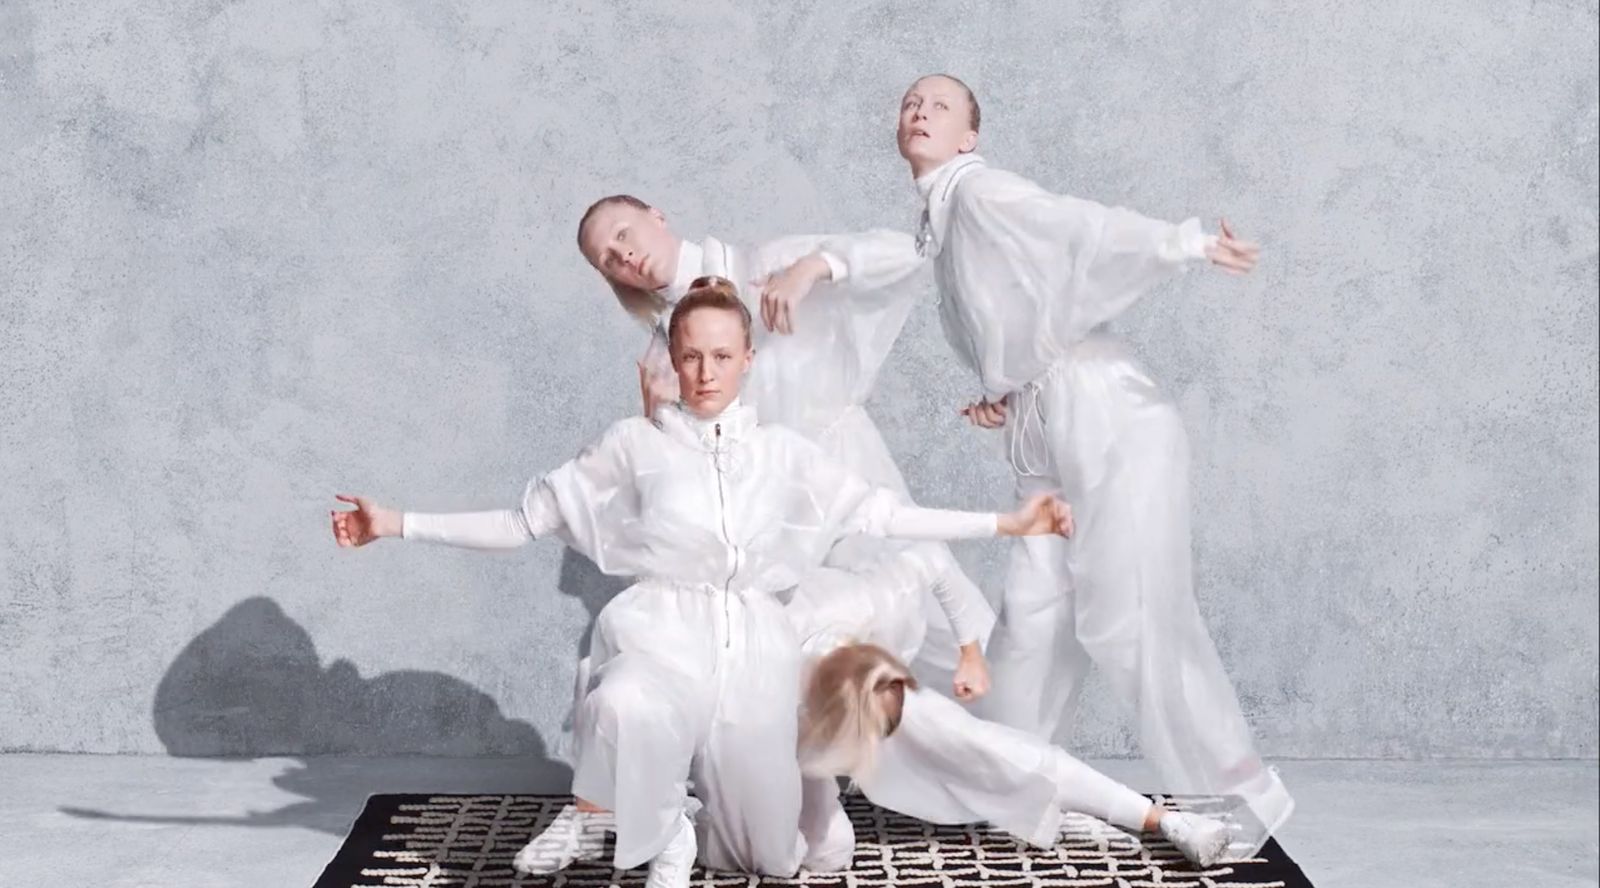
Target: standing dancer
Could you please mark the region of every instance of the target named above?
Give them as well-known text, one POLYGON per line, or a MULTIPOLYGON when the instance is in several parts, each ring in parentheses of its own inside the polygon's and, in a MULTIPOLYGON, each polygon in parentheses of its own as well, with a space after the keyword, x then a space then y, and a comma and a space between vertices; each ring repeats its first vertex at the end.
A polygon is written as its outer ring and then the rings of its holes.
MULTIPOLYGON (((1000 618, 988 651, 996 686, 982 708, 987 717, 1051 740, 1069 723, 1090 664, 1101 667, 1115 691, 1136 707, 1141 747, 1173 792, 1237 795, 1249 803, 1229 855, 1252 855, 1292 812, 1292 800, 1274 771, 1263 764, 1193 595, 1188 490, 1188 444, 1178 413, 1124 343, 1101 327, 1155 286, 1202 259, 1236 275, 1254 268, 1259 248, 1235 238, 1224 222, 1221 237, 1207 237, 1194 218, 1177 225, 1043 189, 1022 177, 988 166, 975 152, 981 113, 970 88, 954 77, 931 75, 917 80, 902 98, 896 139, 925 203, 914 256, 902 251, 901 262, 933 261, 946 339, 981 381, 986 397, 961 411, 981 427, 1002 426, 1019 496, 1052 490, 1073 503, 1079 530, 1074 540, 1023 540, 1012 548, 1000 618)), ((808 289, 799 270, 782 274, 762 308, 766 318, 791 313, 808 289)), ((893 268, 891 257, 874 256, 877 267, 893 268)))
POLYGON ((528 485, 518 509, 441 515, 396 512, 359 497, 340 497, 358 508, 330 515, 338 544, 358 547, 388 535, 482 549, 512 548, 553 532, 593 560, 603 572, 641 578, 604 608, 593 632, 594 681, 582 704, 573 794, 614 814, 618 869, 650 862, 650 888, 686 886, 697 853, 708 867, 790 876, 803 861, 807 844, 800 839, 801 778, 795 755, 800 672, 798 640, 777 595, 815 567, 838 539, 853 532, 925 540, 1064 532, 1070 514, 1056 498, 1041 495, 1007 516, 915 508, 893 491, 871 486, 792 431, 757 425, 753 412, 738 401, 744 375, 751 365, 750 315, 726 281, 708 281, 693 289, 675 309, 667 331, 682 394, 680 403, 656 411, 656 425, 640 417, 619 422, 575 459, 528 485), (700 802, 687 799, 687 780, 692 774, 700 802), (702 803, 706 814, 693 826, 690 819, 702 803))

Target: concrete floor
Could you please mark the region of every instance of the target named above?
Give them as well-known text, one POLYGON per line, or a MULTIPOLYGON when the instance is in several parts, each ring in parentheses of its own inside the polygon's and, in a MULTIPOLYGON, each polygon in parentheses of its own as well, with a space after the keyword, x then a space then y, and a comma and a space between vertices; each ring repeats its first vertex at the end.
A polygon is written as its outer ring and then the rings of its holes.
MULTIPOLYGON (((333 854, 367 794, 378 792, 559 792, 552 775, 517 759, 325 758, 233 761, 110 756, 0 755, 0 888, 159 886, 163 888, 308 888, 333 854)), ((1297 814, 1278 838, 1319 888, 1416 888, 1420 886, 1550 888, 1600 885, 1600 805, 1596 762, 1433 762, 1290 761, 1279 767, 1297 802, 1297 814)), ((1141 788, 1147 784, 1135 762, 1099 762, 1106 771, 1141 788)))

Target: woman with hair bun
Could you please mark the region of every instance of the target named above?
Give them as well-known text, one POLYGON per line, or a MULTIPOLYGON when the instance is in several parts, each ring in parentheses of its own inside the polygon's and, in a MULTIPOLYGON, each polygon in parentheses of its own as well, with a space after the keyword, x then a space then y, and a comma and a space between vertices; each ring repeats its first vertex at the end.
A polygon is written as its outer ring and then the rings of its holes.
POLYGON ((669 353, 680 387, 680 399, 646 418, 623 419, 568 463, 528 483, 517 508, 473 513, 431 514, 387 509, 361 497, 339 496, 357 508, 331 514, 334 537, 340 546, 357 547, 388 536, 480 549, 508 549, 553 533, 606 571, 638 580, 604 607, 592 633, 592 678, 579 711, 573 793, 590 808, 611 811, 577 816, 614 821, 616 867, 626 869, 650 862, 650 888, 686 887, 696 856, 709 868, 788 876, 798 871, 807 850, 799 831, 802 777, 795 755, 801 674, 800 640, 779 596, 819 563, 838 539, 849 534, 931 540, 1070 532, 1070 512, 1057 498, 1039 495, 1008 515, 917 508, 892 490, 873 486, 794 431, 760 425, 739 396, 753 359, 748 311, 726 279, 701 279, 677 304, 668 323, 669 353), (699 802, 686 797, 691 776, 699 802))

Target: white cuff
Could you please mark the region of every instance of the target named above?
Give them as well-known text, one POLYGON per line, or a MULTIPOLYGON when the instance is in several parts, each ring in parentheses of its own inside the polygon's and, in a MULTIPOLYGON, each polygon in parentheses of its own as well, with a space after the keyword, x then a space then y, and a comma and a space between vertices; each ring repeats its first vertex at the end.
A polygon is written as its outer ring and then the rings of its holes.
POLYGON ((832 283, 840 283, 847 279, 849 272, 848 268, 842 259, 827 251, 819 251, 818 254, 829 267, 832 283))
POLYGON ((1194 260, 1202 260, 1206 258, 1206 251, 1218 241, 1216 235, 1207 235, 1202 229, 1198 218, 1190 218, 1173 228, 1161 246, 1162 258, 1170 262, 1177 263, 1194 260))

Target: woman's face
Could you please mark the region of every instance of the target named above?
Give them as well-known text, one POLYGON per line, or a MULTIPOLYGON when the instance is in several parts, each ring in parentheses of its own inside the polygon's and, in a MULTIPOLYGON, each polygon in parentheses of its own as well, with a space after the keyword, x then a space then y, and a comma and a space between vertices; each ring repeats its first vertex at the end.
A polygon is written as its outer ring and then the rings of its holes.
POLYGON ((751 366, 754 354, 739 316, 733 311, 702 307, 681 319, 671 346, 672 361, 679 378, 680 396, 687 409, 697 417, 708 418, 718 415, 739 395, 744 375, 751 366))
POLYGON ((581 247, 584 256, 608 281, 638 290, 650 291, 670 284, 678 258, 678 243, 660 211, 640 209, 621 202, 602 207, 593 214, 584 228, 581 247))

